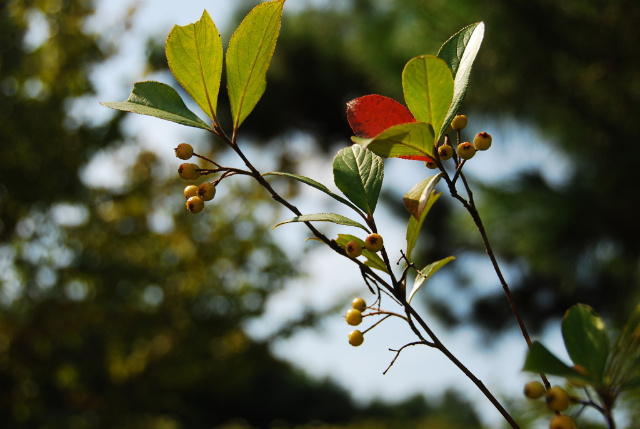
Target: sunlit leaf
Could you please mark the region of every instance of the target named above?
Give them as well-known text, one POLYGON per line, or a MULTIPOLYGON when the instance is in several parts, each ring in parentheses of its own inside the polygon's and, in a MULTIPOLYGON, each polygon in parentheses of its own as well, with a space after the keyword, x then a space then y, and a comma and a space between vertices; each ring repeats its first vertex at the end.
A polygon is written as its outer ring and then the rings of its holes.
POLYGON ((126 101, 122 102, 105 102, 99 103, 105 106, 113 109, 147 115, 174 122, 188 126, 210 130, 210 127, 195 114, 187 108, 180 96, 173 88, 163 83, 153 81, 135 82, 132 92, 126 101))
POLYGON ((357 98, 347 103, 347 118, 350 125, 356 136, 364 138, 373 138, 391 126, 407 123, 416 122, 416 120, 408 109, 403 105, 391 98, 376 94, 372 94, 357 98))
POLYGON ((443 173, 439 173, 429 178, 425 179, 417 184, 409 191, 404 195, 403 200, 404 205, 411 215, 417 219, 419 219, 427 204, 427 202, 435 187, 442 177, 443 173))
POLYGON ((234 33, 230 41, 226 56, 227 78, 227 83, 234 129, 238 128, 254 108, 266 89, 266 75, 276 44, 280 29, 284 0, 275 0, 258 4, 244 19, 234 33))
POLYGON ((346 249, 347 244, 351 241, 355 241, 359 243, 362 247, 362 255, 366 257, 365 265, 382 271, 388 273, 387 267, 381 257, 377 253, 369 251, 365 248, 365 244, 363 240, 358 237, 352 235, 344 234, 339 234, 336 242, 341 248, 346 249))
POLYGON ((174 26, 166 42, 166 53, 168 64, 175 78, 208 116, 214 120, 216 116, 217 102, 223 65, 223 49, 220 35, 212 19, 205 9, 199 22, 183 26, 174 26))
POLYGON ((414 284, 407 300, 410 303, 413 297, 416 293, 419 290, 426 280, 434 274, 441 268, 449 262, 455 259, 455 257, 451 256, 432 263, 428 265, 421 270, 417 272, 414 284))
POLYGON ((413 216, 410 216, 407 228, 406 236, 407 246, 406 256, 411 261, 412 253, 417 243, 420 231, 428 213, 433 205, 439 198, 442 194, 438 193, 432 192, 428 198, 427 203, 422 211, 419 219, 417 219, 413 216))
POLYGON ((432 55, 425 55, 414 58, 407 63, 403 71, 402 78, 405 101, 410 111, 418 121, 425 122, 432 125, 434 131, 438 133, 436 140, 440 137, 444 122, 452 102, 454 91, 454 81, 450 69, 442 59, 432 55))
POLYGON ((316 214, 313 214, 297 216, 293 218, 281 222, 274 226, 274 228, 288 223, 303 222, 312 222, 317 221, 330 222, 336 224, 357 227, 362 229, 368 233, 371 232, 366 227, 359 223, 353 220, 341 215, 332 213, 320 213, 316 214))
POLYGON ((434 134, 431 125, 423 122, 417 122, 397 125, 387 129, 373 138, 366 138, 352 137, 352 141, 384 158, 403 157, 421 157, 421 159, 425 159, 433 154, 434 134))
POLYGON ((355 145, 340 150, 334 159, 333 164, 334 181, 336 185, 344 194, 353 203, 367 214, 371 215, 375 210, 383 180, 384 172, 384 167, 382 159, 372 152, 355 145))

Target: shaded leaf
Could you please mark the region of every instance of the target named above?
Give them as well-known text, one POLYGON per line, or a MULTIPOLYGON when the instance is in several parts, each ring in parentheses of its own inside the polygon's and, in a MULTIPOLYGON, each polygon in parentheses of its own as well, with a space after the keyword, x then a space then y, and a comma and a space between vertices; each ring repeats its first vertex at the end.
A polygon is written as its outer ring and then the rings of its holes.
POLYGON ((152 81, 145 81, 141 82, 136 82, 130 95, 126 101, 122 102, 101 102, 100 104, 113 109, 152 116, 188 126, 210 130, 211 128, 195 114, 187 108, 180 96, 172 87, 163 83, 152 81))
POLYGON ((591 307, 583 304, 578 304, 573 306, 566 312, 562 322, 562 332, 564 341, 569 355, 575 364, 584 367, 588 375, 595 380, 601 382, 604 370, 609 354, 609 340, 604 322, 595 312, 591 307))
POLYGON ((362 247, 362 255, 366 257, 365 265, 382 271, 388 273, 387 267, 381 257, 377 253, 369 251, 365 248, 365 244, 363 240, 355 236, 346 234, 339 234, 336 242, 341 248, 346 249, 346 245, 351 241, 357 241, 362 247))
POLYGON ((412 252, 414 250, 420 231, 428 213, 433 205, 439 198, 442 194, 433 192, 432 191, 425 207, 422 211, 419 219, 417 219, 413 216, 410 217, 407 227, 406 237, 407 245, 407 249, 406 253, 409 260, 411 260, 412 252))
POLYGON ((372 94, 357 98, 347 103, 347 118, 350 125, 356 136, 364 138, 373 138, 391 126, 407 123, 416 122, 416 120, 408 109, 403 105, 391 98, 376 94, 372 94))
POLYGON ((352 141, 384 158, 401 157, 413 157, 410 159, 429 160, 433 152, 434 138, 433 129, 430 124, 422 122, 400 124, 387 129, 374 138, 366 138, 352 137, 352 141))
POLYGON ((333 164, 334 181, 336 185, 344 194, 353 203, 367 214, 371 215, 375 210, 383 180, 384 172, 384 167, 382 159, 372 152, 355 145, 340 150, 334 159, 333 164))
POLYGON ((266 75, 276 44, 280 29, 284 0, 275 0, 259 4, 250 11, 233 34, 226 55, 227 83, 234 129, 235 131, 254 108, 264 92, 266 87, 266 75))
POLYGON ((415 293, 419 290, 426 280, 434 274, 441 268, 449 262, 455 259, 454 255, 432 263, 423 268, 422 270, 418 271, 411 291, 407 300, 410 303, 415 293))
POLYGON ((183 26, 174 26, 166 41, 166 53, 168 64, 175 78, 209 117, 215 120, 216 116, 217 102, 223 65, 223 49, 220 35, 213 21, 205 9, 199 22, 183 26))
POLYGON ((366 227, 359 223, 344 216, 338 214, 330 213, 320 213, 316 214, 313 214, 297 216, 293 218, 281 222, 274 226, 274 228, 287 223, 320 221, 329 222, 342 225, 357 227, 362 229, 368 233, 370 232, 366 227))
POLYGON ((548 375, 554 375, 569 378, 573 378, 582 380, 584 377, 572 368, 564 363, 547 349, 540 343, 536 341, 532 343, 532 344, 528 352, 523 370, 538 373, 544 373, 548 375))
POLYGON ((435 140, 439 139, 444 122, 452 102, 454 91, 454 81, 450 70, 443 59, 430 55, 423 55, 412 59, 407 63, 403 71, 402 78, 404 95, 408 108, 417 120, 431 124, 434 131, 438 133, 435 140))

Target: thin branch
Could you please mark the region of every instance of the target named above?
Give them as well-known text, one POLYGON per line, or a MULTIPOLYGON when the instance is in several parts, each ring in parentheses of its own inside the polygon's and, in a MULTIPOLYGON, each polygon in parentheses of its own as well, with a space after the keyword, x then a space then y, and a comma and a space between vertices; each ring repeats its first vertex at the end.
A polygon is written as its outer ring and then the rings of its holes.
POLYGON ((408 347, 418 345, 426 345, 431 347, 435 347, 432 343, 425 341, 416 341, 418 342, 414 342, 406 344, 399 349, 398 350, 390 349, 388 350, 396 353, 394 357, 391 362, 387 368, 383 373, 383 375, 387 375, 386 374, 391 368, 395 363, 399 356, 402 351, 403 350, 408 347))

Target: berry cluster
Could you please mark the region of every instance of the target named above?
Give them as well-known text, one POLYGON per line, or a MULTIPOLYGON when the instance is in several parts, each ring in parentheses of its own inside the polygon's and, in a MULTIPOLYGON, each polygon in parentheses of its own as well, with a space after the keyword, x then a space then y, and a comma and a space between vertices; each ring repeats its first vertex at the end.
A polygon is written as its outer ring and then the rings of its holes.
MULTIPOLYGON (((455 152, 447 135, 445 139, 444 143, 437 148, 437 156, 441 162, 451 159, 455 156, 461 160, 468 160, 475 156, 477 151, 483 151, 489 149, 492 142, 492 138, 490 134, 486 132, 477 133, 473 140, 473 143, 467 142, 460 142, 460 131, 464 129, 467 125, 468 120, 466 116, 461 114, 457 114, 452 121, 446 133, 447 134, 455 129, 458 139, 457 148, 455 152)), ((427 167, 433 169, 439 168, 435 158, 426 162, 427 167)), ((456 166, 459 160, 456 159, 456 166)))
MULTIPOLYGON (((371 233, 364 241, 364 245, 365 249, 371 252, 377 252, 383 249, 383 239, 380 235, 376 233, 371 233)), ((361 243, 355 240, 347 243, 345 247, 345 251, 350 258, 356 258, 362 255, 363 248, 361 243)))
MULTIPOLYGON (((362 321, 363 316, 362 313, 367 307, 366 303, 363 298, 357 297, 351 302, 351 308, 346 312, 345 319, 348 324, 352 326, 358 326, 362 321)), ((364 341, 364 334, 359 330, 354 330, 349 333, 348 338, 349 344, 355 347, 360 346, 364 341)))
MULTIPOLYGON (((198 186, 192 185, 188 185, 184 190, 184 194, 187 200, 186 205, 187 209, 192 213, 198 213, 202 211, 204 207, 204 202, 213 199, 216 193, 216 188, 214 183, 205 182, 198 186)), ((191 163, 184 163, 179 166, 178 171, 179 176, 186 180, 197 180, 201 175, 202 170, 197 164, 191 163)), ((186 143, 181 143, 175 149, 176 157, 183 160, 188 160, 195 154, 192 146, 186 143)))
POLYGON ((547 390, 541 382, 537 381, 533 381, 526 384, 524 390, 524 395, 530 399, 541 399, 544 395, 547 406, 557 414, 550 422, 550 429, 575 429, 574 419, 570 416, 558 414, 568 409, 571 404, 571 398, 568 392, 561 387, 557 386, 552 387, 547 390))

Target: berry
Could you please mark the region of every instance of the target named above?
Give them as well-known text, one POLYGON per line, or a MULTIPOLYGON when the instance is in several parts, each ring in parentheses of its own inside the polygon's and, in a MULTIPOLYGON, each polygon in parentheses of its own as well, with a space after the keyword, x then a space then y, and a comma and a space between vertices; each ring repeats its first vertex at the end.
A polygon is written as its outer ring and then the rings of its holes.
POLYGON ((192 157, 194 151, 192 146, 186 143, 181 143, 174 149, 175 151, 176 157, 183 160, 186 160, 192 157))
POLYGON ((187 200, 186 205, 187 209, 192 213, 198 213, 202 211, 204 207, 204 201, 200 198, 198 196, 195 196, 191 197, 187 200))
POLYGON ((479 132, 474 138, 473 143, 476 149, 482 151, 486 150, 490 148, 492 142, 492 138, 490 134, 486 132, 479 132))
POLYGON ((543 396, 545 392, 545 389, 542 383, 538 381, 533 381, 526 384, 524 390, 524 395, 528 398, 533 399, 537 399, 543 396))
POLYGON ((184 193, 185 197, 188 199, 191 197, 196 196, 198 191, 198 187, 194 185, 190 185, 186 187, 185 186, 184 193))
POLYGON ((178 171, 180 177, 187 180, 193 180, 197 179, 200 175, 200 171, 198 170, 199 166, 197 164, 189 163, 184 163, 179 166, 178 171))
POLYGON ((426 161, 425 162, 426 167, 430 169, 434 169, 438 168, 437 164, 436 164, 435 160, 431 159, 430 159, 426 161))
POLYGON ((453 155, 453 149, 451 146, 447 145, 443 145, 438 148, 438 154, 440 158, 440 159, 444 161, 450 159, 453 155))
POLYGON ((451 127, 455 130, 461 130, 465 128, 467 124, 467 118, 465 115, 457 114, 454 118, 451 123, 451 127))
POLYGON ((356 258, 360 256, 362 253, 362 247, 360 243, 356 241, 351 241, 346 244, 345 250, 348 256, 352 258, 356 258))
MULTIPOLYGON (((568 378, 569 383, 575 387, 579 388, 583 388, 586 384, 581 380, 574 378, 568 378)), ((587 375, 587 371, 586 370, 583 366, 579 365, 575 364, 577 365, 573 365, 573 369, 581 374, 586 376, 587 375)))
POLYGON ((362 312, 367 308, 366 303, 364 299, 359 297, 353 299, 351 304, 353 308, 358 310, 362 312))
POLYGON ((472 144, 468 142, 464 142, 460 144, 459 144, 457 149, 457 153, 460 158, 466 160, 470 159, 475 155, 476 151, 475 147, 472 144))
POLYGON ((204 201, 208 201, 213 199, 216 193, 216 188, 212 183, 206 182, 198 186, 197 191, 198 196, 204 201))
POLYGON ((556 386, 549 389, 546 396, 546 402, 549 408, 555 411, 564 411, 569 407, 570 403, 570 398, 568 393, 561 387, 556 386))
POLYGON ((363 342, 364 341, 364 337, 362 332, 358 330, 354 330, 349 333, 348 338, 349 342, 352 346, 356 347, 360 346, 363 342))
POLYGON ((365 248, 370 251, 373 252, 377 252, 381 250, 383 246, 383 239, 379 234, 375 233, 373 233, 368 236, 365 240, 365 248))
POLYGON ((359 325, 362 321, 362 315, 361 311, 357 309, 352 308, 347 311, 347 312, 345 317, 346 321, 349 325, 355 326, 359 325))
POLYGON ((570 416, 562 415, 558 415, 553 418, 550 423, 549 428, 552 429, 575 429, 576 427, 574 421, 570 416))

